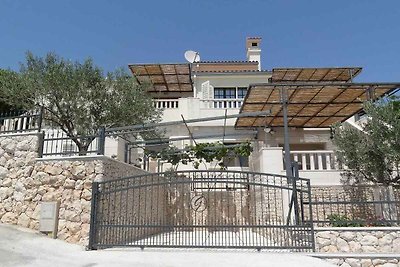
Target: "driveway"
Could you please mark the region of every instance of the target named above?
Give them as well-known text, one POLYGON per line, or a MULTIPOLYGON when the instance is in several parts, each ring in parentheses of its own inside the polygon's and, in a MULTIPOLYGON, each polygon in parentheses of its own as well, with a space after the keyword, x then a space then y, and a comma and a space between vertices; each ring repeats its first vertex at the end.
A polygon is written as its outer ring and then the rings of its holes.
POLYGON ((83 247, 52 239, 46 236, 31 230, 10 225, 0 224, 0 266, 4 267, 9 266, 28 266, 32 267, 57 266, 75 266, 86 267, 115 266, 156 267, 210 267, 214 266, 221 267, 253 267, 278 266, 282 267, 303 266, 327 267, 334 266, 324 261, 314 258, 301 255, 286 253, 275 253, 248 251, 204 250, 160 249, 146 249, 142 251, 139 249, 112 249, 93 251, 85 251, 83 247))

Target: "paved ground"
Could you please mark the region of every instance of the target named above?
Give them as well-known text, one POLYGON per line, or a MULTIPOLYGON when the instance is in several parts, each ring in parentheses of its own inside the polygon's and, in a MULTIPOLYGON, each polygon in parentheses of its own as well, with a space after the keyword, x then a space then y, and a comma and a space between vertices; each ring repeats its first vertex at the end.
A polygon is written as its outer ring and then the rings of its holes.
POLYGON ((7 225, 0 224, 0 266, 4 267, 9 266, 28 266, 32 267, 59 266, 67 266, 92 267, 109 266, 162 267, 204 267, 202 266, 210 267, 214 266, 223 267, 246 267, 277 266, 281 267, 304 266, 327 267, 334 266, 318 259, 305 256, 286 253, 276 253, 245 251, 203 250, 152 249, 146 249, 142 251, 139 249, 116 249, 93 251, 85 251, 83 247, 66 243, 62 241, 51 239, 34 231, 7 225))
POLYGON ((202 246, 213 245, 218 246, 222 246, 226 245, 231 246, 238 246, 245 245, 251 242, 255 244, 264 245, 276 246, 276 244, 272 238, 267 238, 250 230, 243 230, 235 232, 217 231, 207 231, 207 229, 195 229, 192 231, 173 231, 154 235, 131 243, 139 246, 149 244, 159 244, 180 246, 184 245, 189 246, 193 245, 202 246))

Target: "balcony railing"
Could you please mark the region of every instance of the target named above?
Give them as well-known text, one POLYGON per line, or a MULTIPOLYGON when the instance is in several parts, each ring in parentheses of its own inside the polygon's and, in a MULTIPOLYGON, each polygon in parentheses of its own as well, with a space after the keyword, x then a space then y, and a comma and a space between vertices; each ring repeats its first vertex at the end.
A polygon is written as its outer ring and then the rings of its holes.
POLYGON ((161 109, 177 109, 179 101, 176 99, 154 99, 154 104, 156 108, 161 109))
POLYGON ((79 150, 76 144, 71 137, 62 131, 57 129, 49 129, 43 132, 42 138, 40 140, 39 153, 39 157, 66 157, 75 156, 98 155, 104 155, 105 145, 105 129, 101 128, 97 134, 84 136, 80 135, 75 137, 81 142, 79 143, 88 143, 86 149, 79 150))
POLYGON ((212 109, 238 109, 242 106, 243 100, 244 99, 210 99, 204 100, 204 99, 199 101, 201 101, 201 108, 212 109))
POLYGON ((299 170, 307 171, 308 170, 340 170, 344 168, 337 160, 336 156, 333 151, 321 150, 322 151, 315 150, 310 151, 290 151, 291 156, 291 160, 299 163, 299 170))
POLYGON ((13 133, 32 132, 36 132, 34 131, 40 132, 42 123, 42 113, 40 109, 35 111, 28 111, 30 112, 22 111, 12 111, 5 113, 0 113, 0 134, 7 133, 5 134, 13 133))

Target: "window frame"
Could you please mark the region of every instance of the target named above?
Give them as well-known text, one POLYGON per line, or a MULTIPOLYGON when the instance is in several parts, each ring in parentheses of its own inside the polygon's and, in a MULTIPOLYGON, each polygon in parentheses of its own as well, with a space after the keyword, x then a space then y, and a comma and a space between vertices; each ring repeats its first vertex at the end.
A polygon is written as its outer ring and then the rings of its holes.
POLYGON ((247 87, 214 87, 213 98, 216 99, 240 99, 244 99, 247 93, 247 87), (232 95, 231 90, 234 90, 234 95, 232 95), (240 95, 242 97, 239 97, 239 93, 240 95), (218 92, 218 94, 215 93, 218 92), (230 92, 229 94, 227 93, 230 92), (222 91, 222 95, 221 93, 222 91))

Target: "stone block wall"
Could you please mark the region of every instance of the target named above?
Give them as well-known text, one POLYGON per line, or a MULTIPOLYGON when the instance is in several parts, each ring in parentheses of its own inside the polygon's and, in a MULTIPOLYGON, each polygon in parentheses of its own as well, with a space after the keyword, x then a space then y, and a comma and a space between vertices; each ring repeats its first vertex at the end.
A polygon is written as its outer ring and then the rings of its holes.
POLYGON ((394 256, 390 257, 391 256, 379 257, 356 257, 352 256, 354 257, 332 258, 325 258, 327 261, 341 267, 400 267, 400 263, 399 258, 398 256, 394 256))
POLYGON ((347 228, 317 228, 315 233, 316 247, 316 251, 322 253, 327 253, 322 257, 335 264, 342 267, 364 267, 376 266, 395 267, 400 266, 400 227, 349 227, 347 228), (334 254, 335 257, 329 256, 334 254), (385 255, 380 257, 379 255, 385 255))
MULTIPOLYGON (((32 175, 28 179, 32 179, 38 190, 35 201, 32 201, 31 205, 36 205, 36 209, 40 209, 40 201, 60 201, 58 234, 58 238, 74 243, 87 244, 90 225, 91 191, 92 181, 96 179, 101 179, 103 175, 102 164, 102 160, 86 159, 88 160, 69 160, 47 161, 41 161, 37 162, 33 170, 32 175)), ((37 229, 38 221, 38 216, 31 217, 31 221, 35 223, 35 229, 37 229)), ((19 180, 24 184, 24 179, 19 180)))
POLYGON ((35 202, 39 201, 46 192, 43 188, 40 188, 41 182, 34 180, 31 176, 33 172, 37 155, 37 135, 22 135, 24 136, 0 137, 0 222, 18 224, 25 227, 38 228, 37 222, 30 219, 39 217, 39 211, 35 202))
POLYGON ((316 243, 316 250, 320 252, 339 253, 400 253, 400 228, 396 227, 369 227, 357 228, 350 227, 346 228, 317 228, 315 233, 316 243))
POLYGON ((91 190, 92 182, 118 178, 125 176, 143 173, 143 171, 135 167, 103 156, 91 157, 48 159, 37 159, 38 153, 38 134, 22 134, 18 135, 0 135, 0 222, 18 225, 34 229, 39 229, 40 203, 44 201, 60 201, 58 233, 57 237, 68 242, 86 245, 88 241, 91 203, 91 190))

